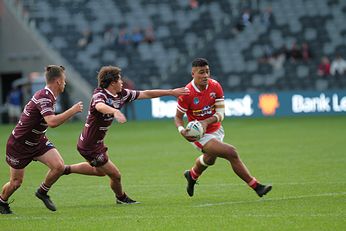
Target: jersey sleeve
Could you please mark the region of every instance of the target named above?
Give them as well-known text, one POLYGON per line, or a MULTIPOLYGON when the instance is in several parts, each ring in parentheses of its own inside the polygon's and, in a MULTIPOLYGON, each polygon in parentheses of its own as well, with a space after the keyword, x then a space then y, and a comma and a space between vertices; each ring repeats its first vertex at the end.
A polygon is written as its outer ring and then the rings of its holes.
POLYGON ((106 100, 107 98, 105 94, 101 92, 99 92, 95 94, 92 97, 92 106, 94 106, 98 103, 106 103, 106 100))
POLYGON ((50 98, 46 97, 44 97, 37 99, 33 98, 33 99, 36 104, 36 106, 40 113, 43 117, 56 114, 55 113, 54 108, 54 104, 52 100, 50 98))
POLYGON ((217 81, 216 83, 216 87, 215 85, 216 93, 216 99, 224 99, 224 94, 223 90, 221 86, 217 81))
POLYGON ((122 94, 123 95, 125 96, 125 101, 126 103, 131 102, 137 99, 140 93, 140 91, 127 89, 123 89, 122 94))
POLYGON ((183 113, 185 114, 187 112, 188 108, 188 98, 185 96, 182 95, 178 97, 177 102, 177 110, 178 110, 183 113))
POLYGON ((106 102, 107 98, 105 94, 101 92, 97 92, 99 93, 95 93, 92 97, 89 110, 89 113, 93 113, 97 112, 96 108, 96 104, 100 103, 104 103, 106 104, 106 102))

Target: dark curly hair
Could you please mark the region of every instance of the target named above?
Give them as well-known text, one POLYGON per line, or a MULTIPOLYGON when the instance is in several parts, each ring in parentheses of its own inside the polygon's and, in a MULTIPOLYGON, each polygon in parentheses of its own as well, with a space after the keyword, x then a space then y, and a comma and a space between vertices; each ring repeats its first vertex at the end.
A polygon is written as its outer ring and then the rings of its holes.
POLYGON ((119 67, 111 66, 103 66, 98 73, 97 80, 98 78, 98 86, 102 88, 107 88, 111 82, 115 81, 115 82, 119 80, 120 76, 121 70, 119 67))

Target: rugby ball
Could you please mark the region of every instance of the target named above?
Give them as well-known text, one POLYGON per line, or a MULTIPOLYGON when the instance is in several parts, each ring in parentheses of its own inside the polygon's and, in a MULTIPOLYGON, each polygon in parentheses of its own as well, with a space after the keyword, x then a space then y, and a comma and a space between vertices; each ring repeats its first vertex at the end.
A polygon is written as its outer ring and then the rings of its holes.
POLYGON ((203 136, 204 132, 202 124, 199 121, 195 120, 193 121, 191 121, 187 124, 186 129, 189 129, 187 133, 188 136, 196 137, 198 140, 203 136))

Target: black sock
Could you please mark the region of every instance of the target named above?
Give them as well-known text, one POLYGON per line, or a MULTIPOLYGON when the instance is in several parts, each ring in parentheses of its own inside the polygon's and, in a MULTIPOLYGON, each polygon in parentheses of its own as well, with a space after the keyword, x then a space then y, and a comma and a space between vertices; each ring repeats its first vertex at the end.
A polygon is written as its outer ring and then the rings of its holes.
POLYGON ((125 192, 124 191, 123 195, 118 197, 117 195, 116 198, 120 200, 124 200, 127 196, 125 192))

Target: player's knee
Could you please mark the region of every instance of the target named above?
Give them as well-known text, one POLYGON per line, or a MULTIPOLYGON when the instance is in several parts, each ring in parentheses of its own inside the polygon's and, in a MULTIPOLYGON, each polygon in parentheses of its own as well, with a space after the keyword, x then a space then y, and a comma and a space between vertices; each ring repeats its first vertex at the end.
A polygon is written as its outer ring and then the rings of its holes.
POLYGON ((204 155, 203 158, 203 160, 206 166, 211 166, 215 164, 216 159, 217 158, 206 155, 204 155))
POLYGON ((211 160, 209 159, 211 159, 210 156, 209 156, 205 154, 203 156, 203 154, 201 155, 196 159, 202 166, 207 167, 211 166, 213 164, 211 160))
POLYGON ((115 174, 116 179, 119 181, 121 181, 121 176, 120 172, 117 172, 117 174, 115 174))
POLYGON ((121 180, 121 176, 120 172, 114 172, 113 174, 109 175, 112 180, 115 181, 120 182, 121 180))
POLYGON ((65 166, 63 162, 55 164, 52 170, 58 174, 60 174, 60 175, 64 173, 65 170, 65 166))
POLYGON ((95 175, 98 176, 102 177, 107 175, 102 171, 96 169, 95 171, 95 175))
POLYGON ((210 159, 205 162, 210 166, 214 165, 216 160, 217 159, 210 159))
POLYGON ((237 151, 235 147, 231 146, 230 145, 227 149, 227 153, 229 158, 232 159, 239 159, 239 156, 237 151))

